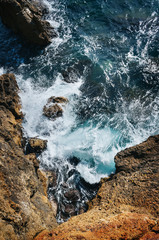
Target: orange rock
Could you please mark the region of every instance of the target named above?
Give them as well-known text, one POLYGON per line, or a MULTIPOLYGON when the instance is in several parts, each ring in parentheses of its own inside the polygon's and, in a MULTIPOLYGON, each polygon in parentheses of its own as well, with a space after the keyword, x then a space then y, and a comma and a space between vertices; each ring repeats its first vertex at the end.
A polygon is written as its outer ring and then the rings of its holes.
POLYGON ((46 239, 53 240, 75 240, 79 239, 92 240, 98 240, 96 239, 105 240, 109 240, 116 239, 114 240, 125 239, 138 239, 138 237, 143 235, 148 232, 151 227, 155 225, 156 222, 150 217, 147 215, 128 212, 122 213, 114 216, 106 217, 105 211, 96 210, 95 212, 93 209, 88 212, 84 214, 74 217, 67 222, 61 225, 51 232, 43 232, 37 236, 34 240, 42 240, 46 239))

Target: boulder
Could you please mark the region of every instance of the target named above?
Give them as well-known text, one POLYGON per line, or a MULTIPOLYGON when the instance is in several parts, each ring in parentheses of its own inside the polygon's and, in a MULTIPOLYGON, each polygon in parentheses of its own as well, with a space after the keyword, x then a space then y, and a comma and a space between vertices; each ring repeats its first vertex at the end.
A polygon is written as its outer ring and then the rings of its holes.
POLYGON ((61 117, 63 113, 63 109, 57 104, 55 104, 51 106, 44 106, 43 111, 43 113, 46 117, 54 119, 58 117, 61 117))
POLYGON ((7 239, 14 240, 31 240, 40 232, 46 228, 49 229, 57 225, 53 206, 48 199, 47 192, 48 181, 46 175, 39 167, 39 163, 34 153, 26 155, 25 156, 21 145, 22 135, 22 115, 20 111, 20 103, 18 95, 18 88, 14 74, 6 74, 1 76, 0 77, 0 150, 0 239, 7 240, 7 239))
POLYGON ((0 0, 0 15, 2 19, 2 22, 8 27, 12 29, 15 33, 19 33, 28 41, 35 44, 42 45, 46 45, 50 43, 51 41, 51 37, 56 37, 57 35, 54 30, 48 22, 44 20, 42 20, 42 12, 40 8, 32 1, 24 0, 18 1, 20 0, 0 0))
POLYGON ((57 117, 61 117, 63 113, 62 105, 63 107, 67 102, 68 104, 68 99, 64 97, 55 97, 53 96, 49 98, 46 105, 44 106, 43 110, 43 114, 47 117, 51 119, 56 119, 57 117))
POLYGON ((30 138, 28 141, 26 148, 26 154, 33 153, 37 153, 37 154, 41 153, 46 149, 47 145, 47 140, 43 140, 38 138, 30 138))

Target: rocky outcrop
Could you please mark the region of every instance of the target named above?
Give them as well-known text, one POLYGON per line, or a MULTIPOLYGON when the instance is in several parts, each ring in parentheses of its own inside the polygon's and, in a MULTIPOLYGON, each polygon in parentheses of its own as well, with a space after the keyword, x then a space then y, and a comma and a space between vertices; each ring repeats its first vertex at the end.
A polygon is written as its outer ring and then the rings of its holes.
POLYGON ((14 32, 19 33, 28 41, 35 44, 42 45, 46 45, 50 43, 51 41, 51 37, 53 37, 57 36, 57 35, 54 30, 47 21, 41 19, 43 14, 41 10, 33 1, 24 0, 18 1, 20 0, 0 0, 0 15, 2 19, 2 21, 7 27, 11 28, 14 32))
POLYGON ((64 106, 67 102, 68 104, 68 99, 64 97, 55 97, 53 96, 49 98, 46 105, 44 106, 43 110, 43 114, 47 117, 51 119, 56 119, 57 117, 61 117, 63 113, 63 109, 62 106, 64 106))
POLYGON ((0 154, 0 239, 5 240, 21 240, 25 239, 30 240, 43 230, 56 226, 56 221, 53 212, 55 211, 47 197, 47 180, 45 172, 39 169, 39 163, 34 154, 24 155, 21 142, 22 138, 22 128, 21 124, 22 120, 22 115, 20 111, 20 103, 18 95, 18 87, 15 78, 13 74, 7 74, 0 76, 0 154))
MULTIPOLYGON (((159 135, 148 138, 148 140, 136 146, 123 150, 115 156, 116 173, 108 178, 101 179, 101 186, 95 198, 89 204, 89 210, 85 213, 71 218, 66 222, 57 227, 55 216, 57 208, 55 199, 48 200, 47 195, 47 189, 49 185, 56 190, 57 175, 53 172, 45 172, 40 169, 38 160, 33 152, 37 152, 37 145, 40 149, 46 147, 44 141, 35 138, 30 140, 30 145, 32 148, 32 154, 24 155, 22 144, 22 128, 21 124, 23 116, 19 109, 21 108, 18 93, 18 87, 13 73, 0 76, 0 180, 0 239, 5 240, 22 240, 20 239, 35 240, 77 240, 81 239, 90 240, 113 240, 125 239, 155 240, 159 239, 159 183, 159 135)), ((79 193, 75 188, 67 189, 67 186, 63 186, 66 205, 64 206, 65 212, 71 216, 75 210, 72 204, 79 200, 79 193)), ((47 104, 62 104, 60 99, 50 98, 47 104)), ((78 164, 78 159, 72 159, 72 164, 78 164)))
POLYGON ((156 225, 156 221, 150 217, 145 214, 141 214, 126 212, 116 215, 105 216, 104 211, 99 211, 94 209, 94 210, 88 212, 83 214, 76 217, 72 217, 72 219, 65 223, 61 224, 58 228, 51 232, 46 230, 40 233, 34 240, 45 240, 43 239, 52 240, 110 240, 136 240, 140 239, 149 240, 158 240, 159 234, 154 230, 156 225), (147 235, 150 238, 146 238, 147 235))
POLYGON ((136 146, 127 149, 117 154, 115 158, 116 169, 116 174, 101 180, 101 186, 96 196, 89 204, 89 211, 79 216, 72 217, 68 222, 62 224, 50 232, 48 231, 44 231, 35 238, 35 240, 57 240, 76 240, 78 239, 93 240, 101 239, 106 240, 132 239, 149 240, 155 240, 159 239, 159 183, 159 135, 148 138, 148 140, 136 146))
POLYGON ((27 145, 26 146, 26 154, 30 153, 34 153, 39 154, 41 153, 46 149, 47 145, 47 140, 43 140, 38 138, 30 138, 28 141, 27 145))

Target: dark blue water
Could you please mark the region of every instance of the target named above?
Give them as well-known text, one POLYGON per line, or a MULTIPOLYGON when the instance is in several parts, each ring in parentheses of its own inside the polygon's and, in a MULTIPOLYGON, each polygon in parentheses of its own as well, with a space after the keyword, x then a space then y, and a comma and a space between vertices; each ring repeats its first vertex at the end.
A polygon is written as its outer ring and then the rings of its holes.
MULTIPOLYGON (((57 168, 62 172, 75 168, 85 180, 91 183, 98 182, 100 178, 106 176, 115 171, 114 156, 120 150, 145 140, 148 136, 159 133, 159 14, 159 0, 134 0, 118 0, 114 1, 104 0, 66 0, 62 1, 45 0, 44 3, 49 10, 49 14, 46 17, 55 28, 58 33, 58 38, 52 40, 52 44, 44 49, 29 45, 22 39, 11 32, 0 23, 1 30, 0 35, 0 72, 13 71, 16 75, 21 91, 21 96, 25 121, 23 125, 27 136, 37 136, 48 140, 48 148, 41 157, 41 164, 51 168, 57 168), (51 122, 42 115, 42 109, 50 96, 63 96, 68 98, 69 102, 64 111, 63 117, 51 122), (76 157, 81 161, 76 167, 68 164, 69 157, 76 157)), ((71 180, 67 180, 60 176, 59 181, 58 195, 60 200, 60 182, 65 181, 72 185, 71 180)))

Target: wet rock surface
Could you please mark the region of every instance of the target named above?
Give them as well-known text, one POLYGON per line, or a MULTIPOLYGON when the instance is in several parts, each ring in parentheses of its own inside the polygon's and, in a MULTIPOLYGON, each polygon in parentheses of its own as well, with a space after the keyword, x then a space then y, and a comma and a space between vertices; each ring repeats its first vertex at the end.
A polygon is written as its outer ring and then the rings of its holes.
POLYGON ((108 178, 101 179, 101 187, 93 200, 89 202, 89 210, 81 215, 73 217, 50 232, 48 231, 44 231, 35 238, 35 240, 42 240, 46 239, 53 240, 59 239, 68 240, 82 239, 89 240, 94 240, 98 239, 109 240, 113 239, 118 240, 134 239, 147 240, 159 240, 159 230, 158 226, 159 218, 159 184, 158 186, 159 178, 159 135, 147 138, 148 140, 140 144, 122 151, 116 155, 115 160, 117 172, 108 178))
POLYGON ((57 204, 57 216, 56 214, 57 222, 59 223, 67 221, 70 217, 75 216, 86 211, 88 208, 87 202, 93 198, 96 194, 98 189, 99 189, 100 184, 90 184, 88 183, 81 177, 79 172, 74 168, 70 167, 70 169, 66 162, 66 165, 62 167, 62 169, 56 168, 58 169, 51 170, 44 166, 42 167, 47 170, 46 171, 48 178, 48 193, 49 199, 57 204))
POLYGON ((15 0, 0 0, 0 15, 2 19, 2 21, 7 27, 11 28, 14 32, 19 33, 28 41, 35 44, 42 45, 46 45, 50 43, 52 37, 56 37, 57 35, 54 30, 48 22, 44 20, 42 20, 42 16, 45 8, 39 7, 41 6, 34 1, 22 0, 21 1, 15 0))
POLYGON ((49 98, 46 105, 44 106, 43 110, 43 114, 50 119, 56 119, 57 117, 61 117, 63 113, 63 108, 61 107, 65 106, 66 103, 68 103, 68 99, 64 97, 55 97, 53 96, 49 98))
POLYGON ((25 155, 21 144, 22 136, 22 115, 20 111, 21 106, 18 95, 18 87, 15 78, 13 74, 6 74, 1 76, 0 77, 0 154, 0 239, 6 240, 11 239, 21 240, 25 239, 30 240, 44 229, 56 226, 55 214, 53 213, 54 209, 47 196, 47 188, 48 182, 46 174, 39 167, 39 163, 34 153, 25 155))

